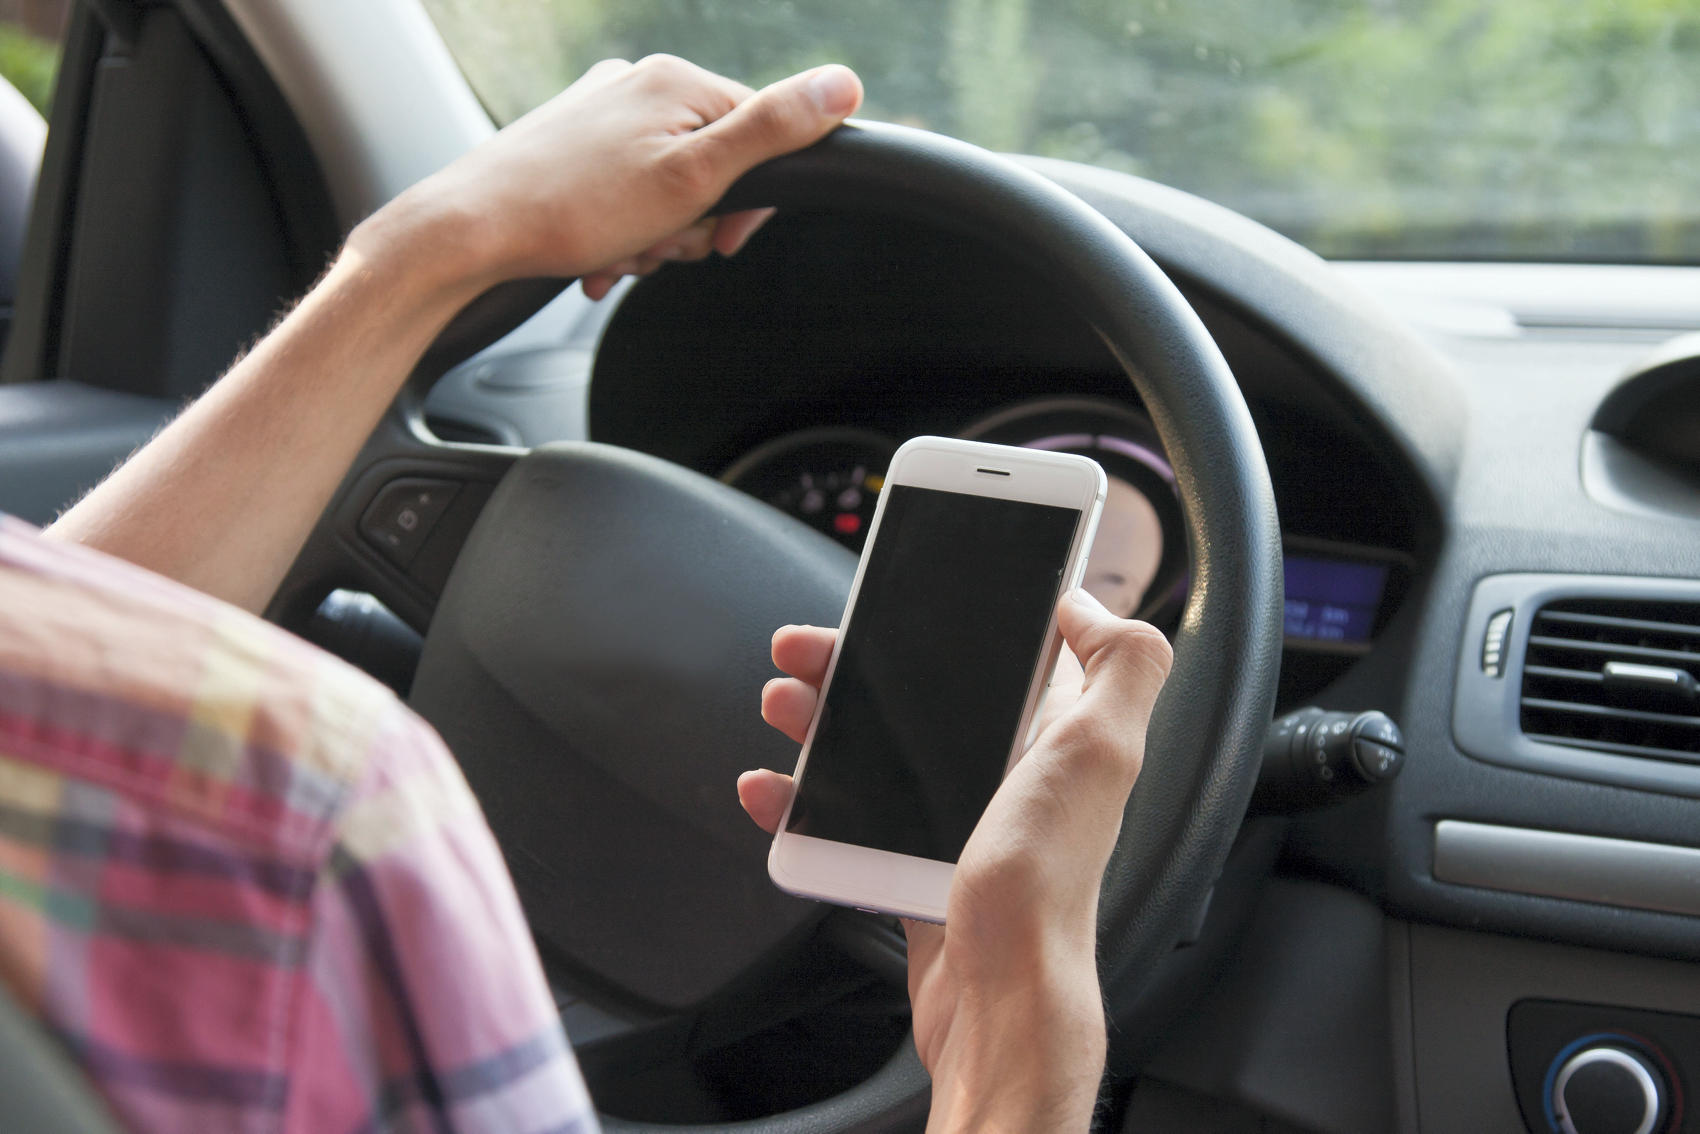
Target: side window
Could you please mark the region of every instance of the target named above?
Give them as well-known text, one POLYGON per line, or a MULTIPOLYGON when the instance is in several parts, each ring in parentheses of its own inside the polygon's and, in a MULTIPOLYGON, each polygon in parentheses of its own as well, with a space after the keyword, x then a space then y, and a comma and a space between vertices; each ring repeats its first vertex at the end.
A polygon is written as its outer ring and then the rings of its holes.
POLYGON ((26 99, 44 119, 48 116, 71 0, 0 0, 0 75, 26 99))
POLYGON ((62 40, 71 0, 0 0, 0 77, 6 81, 0 84, 0 344, 9 330, 20 260, 45 141, 46 124, 59 65, 62 40))

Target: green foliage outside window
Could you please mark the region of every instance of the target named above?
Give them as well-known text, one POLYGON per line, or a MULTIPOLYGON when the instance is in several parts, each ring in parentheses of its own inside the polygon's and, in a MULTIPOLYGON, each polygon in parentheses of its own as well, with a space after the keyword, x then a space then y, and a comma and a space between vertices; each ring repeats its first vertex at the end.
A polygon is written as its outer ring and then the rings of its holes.
POLYGON ((1332 256, 1599 259, 1700 262, 1700 4, 1690 0, 744 0, 425 0, 492 113, 505 121, 540 101, 599 58, 669 51, 756 85, 821 61, 844 61, 864 75, 869 116, 921 125, 999 149, 1063 157, 1132 172, 1184 188, 1250 214, 1332 256))
POLYGON ((20 91, 45 117, 49 111, 59 62, 60 48, 56 42, 34 36, 13 25, 0 23, 0 74, 20 91))

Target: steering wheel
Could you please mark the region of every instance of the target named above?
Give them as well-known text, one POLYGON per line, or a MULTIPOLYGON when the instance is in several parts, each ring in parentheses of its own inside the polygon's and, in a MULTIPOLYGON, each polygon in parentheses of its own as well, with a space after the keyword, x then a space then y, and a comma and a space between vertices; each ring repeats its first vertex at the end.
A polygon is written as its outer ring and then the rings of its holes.
MULTIPOLYGON (((536 309, 563 281, 522 281, 487 295, 445 334, 357 462, 288 578, 272 614, 293 625, 334 585, 365 588, 428 634, 410 701, 441 733, 462 764, 501 843, 552 979, 572 991, 591 1025, 575 1038, 590 1075, 610 1036, 689 1036, 727 1026, 727 1001, 760 1006, 762 977, 820 929, 826 909, 779 894, 762 868, 767 840, 737 808, 733 778, 749 766, 792 767, 796 749, 758 720, 770 631, 790 621, 836 625, 856 563, 839 545, 742 493, 656 458, 592 443, 549 444, 527 452, 435 442, 422 425, 417 388, 536 309), (393 521, 411 500, 415 526, 402 532, 393 521)), ((887 213, 991 242, 1081 312, 1118 359, 1152 418, 1173 466, 1187 524, 1193 575, 1170 676, 1149 731, 1148 752, 1101 895, 1102 976, 1112 1015, 1133 1003, 1156 963, 1180 935, 1225 860, 1250 794, 1274 695, 1280 642, 1281 562, 1276 511, 1259 441, 1235 380, 1205 328, 1173 285, 1125 233, 1052 182, 974 147, 907 128, 855 123, 811 148, 750 171, 721 203, 724 210, 769 206, 887 213)), ((801 1110, 725 1128, 758 1132, 911 1130, 926 1112, 927 1081, 908 1043, 866 1082, 801 1110)), ((609 1117, 608 1130, 646 1129, 609 1117)))

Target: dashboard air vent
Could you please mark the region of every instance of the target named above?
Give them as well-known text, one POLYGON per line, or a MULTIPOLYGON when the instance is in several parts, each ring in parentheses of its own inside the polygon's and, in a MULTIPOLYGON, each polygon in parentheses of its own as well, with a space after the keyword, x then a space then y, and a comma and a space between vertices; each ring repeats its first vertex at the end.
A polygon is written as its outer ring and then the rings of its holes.
POLYGON ((1700 603, 1591 597, 1553 601, 1539 608, 1530 628, 1520 699, 1520 721, 1523 732, 1533 739, 1549 743, 1665 760, 1700 763, 1700 603))

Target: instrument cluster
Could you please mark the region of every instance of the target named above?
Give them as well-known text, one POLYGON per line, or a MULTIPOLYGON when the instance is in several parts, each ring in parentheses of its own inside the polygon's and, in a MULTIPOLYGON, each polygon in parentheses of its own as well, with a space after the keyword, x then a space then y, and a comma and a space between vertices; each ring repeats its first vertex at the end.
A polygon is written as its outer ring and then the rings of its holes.
MULTIPOLYGON (((1178 624, 1191 577, 1185 521, 1173 471, 1152 421, 1135 406, 1105 398, 1072 396, 1026 400, 970 421, 956 435, 970 439, 1085 455, 1098 461, 1108 475, 1108 492, 1083 585, 1116 614, 1143 619, 1169 632, 1178 624)), ((826 427, 801 430, 769 440, 741 456, 721 472, 721 480, 785 512, 859 553, 865 541, 889 462, 902 439, 862 428, 826 427)), ((1352 655, 1366 651, 1409 582, 1410 560, 1402 554, 1383 549, 1290 536, 1285 547, 1286 602, 1285 642, 1288 649, 1352 655)))

